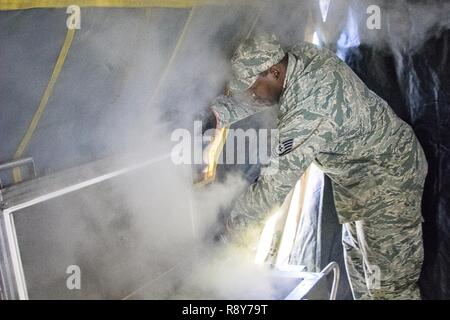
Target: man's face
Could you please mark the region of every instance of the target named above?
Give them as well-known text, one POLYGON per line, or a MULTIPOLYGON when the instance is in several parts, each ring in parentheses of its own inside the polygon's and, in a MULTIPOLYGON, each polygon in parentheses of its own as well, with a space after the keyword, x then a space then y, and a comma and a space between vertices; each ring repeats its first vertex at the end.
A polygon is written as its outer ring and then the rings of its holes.
POLYGON ((284 81, 286 73, 285 68, 281 65, 275 65, 268 70, 264 75, 260 75, 252 86, 248 89, 249 93, 259 102, 265 104, 271 105, 279 102, 283 89, 284 81))

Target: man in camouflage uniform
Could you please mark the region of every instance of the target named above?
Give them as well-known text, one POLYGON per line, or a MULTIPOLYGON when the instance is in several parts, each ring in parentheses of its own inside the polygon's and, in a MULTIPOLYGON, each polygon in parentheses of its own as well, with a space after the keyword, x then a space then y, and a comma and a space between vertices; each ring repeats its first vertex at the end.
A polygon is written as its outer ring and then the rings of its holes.
MULTIPOLYGON (((335 203, 339 220, 343 227, 343 243, 347 271, 355 299, 421 299, 417 283, 423 259, 421 203, 424 182, 427 172, 427 162, 423 151, 411 127, 396 116, 387 103, 366 87, 350 68, 330 51, 307 43, 302 43, 285 53, 274 35, 260 34, 240 44, 232 59, 233 78, 230 87, 234 95, 250 95, 266 104, 278 103, 278 127, 281 145, 285 146, 283 152, 272 161, 278 161, 278 170, 275 174, 263 175, 240 197, 231 213, 228 223, 229 234, 235 234, 254 223, 262 223, 272 209, 278 207, 312 161, 332 180, 335 203)), ((218 120, 219 126, 227 126, 259 111, 257 107, 237 103, 232 98, 220 97, 212 108, 218 120)))

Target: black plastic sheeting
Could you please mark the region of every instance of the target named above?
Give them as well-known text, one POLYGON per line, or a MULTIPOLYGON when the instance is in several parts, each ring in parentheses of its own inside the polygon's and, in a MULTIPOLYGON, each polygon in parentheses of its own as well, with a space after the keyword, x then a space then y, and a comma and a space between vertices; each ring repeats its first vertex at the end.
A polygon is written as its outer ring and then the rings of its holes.
POLYGON ((387 50, 380 51, 372 48, 362 47, 352 49, 347 52, 346 61, 370 89, 386 100, 398 115, 412 126, 425 151, 429 166, 429 171, 425 187, 422 206, 424 221, 423 227, 424 235, 425 257, 420 283, 423 299, 450 299, 450 137, 450 29, 445 31, 427 40, 419 50, 403 54, 394 53, 387 50))

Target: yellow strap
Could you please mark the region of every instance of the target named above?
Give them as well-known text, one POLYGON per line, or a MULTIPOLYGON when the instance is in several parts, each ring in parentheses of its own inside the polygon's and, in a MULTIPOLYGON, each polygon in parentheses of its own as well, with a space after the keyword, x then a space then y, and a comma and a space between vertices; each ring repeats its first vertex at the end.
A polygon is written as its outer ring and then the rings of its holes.
POLYGON ((208 170, 206 174, 207 178, 211 179, 215 179, 217 164, 219 163, 219 159, 228 136, 229 129, 230 128, 227 127, 220 129, 217 135, 211 143, 211 148, 209 153, 208 156, 210 162, 208 166, 208 170))
MULTIPOLYGON (((21 157, 26 149, 37 126, 45 110, 48 100, 52 93, 55 84, 61 71, 62 67, 64 63, 72 42, 76 29, 68 29, 63 45, 54 68, 50 79, 38 106, 38 107, 33 116, 30 124, 17 149, 13 157, 15 160, 21 157)), ((22 180, 20 168, 15 168, 13 171, 13 178, 16 183, 22 180)))
POLYGON ((206 185, 214 181, 215 181, 217 166, 219 162, 220 154, 221 156, 226 141, 228 136, 229 130, 228 126, 218 130, 215 135, 209 146, 210 148, 207 154, 208 160, 209 162, 204 172, 201 180, 195 183, 195 187, 201 187, 206 185))
POLYGON ((229 5, 236 4, 241 5, 250 1, 236 0, 75 0, 77 1, 71 0, 0 0, 0 10, 11 10, 37 8, 63 8, 72 5, 77 5, 81 7, 160 7, 185 8, 200 5, 229 5))

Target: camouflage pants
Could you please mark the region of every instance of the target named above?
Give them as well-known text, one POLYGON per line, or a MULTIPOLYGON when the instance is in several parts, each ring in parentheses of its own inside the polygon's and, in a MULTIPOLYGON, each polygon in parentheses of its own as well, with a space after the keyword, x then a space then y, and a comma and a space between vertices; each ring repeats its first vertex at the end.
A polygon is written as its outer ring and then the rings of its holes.
POLYGON ((343 224, 343 241, 345 262, 354 299, 420 299, 420 294, 418 286, 418 279, 420 275, 423 258, 422 229, 421 220, 421 205, 422 189, 414 195, 406 196, 412 201, 407 201, 403 198, 398 200, 395 205, 387 206, 384 210, 365 219, 343 224), (397 215, 396 221, 388 218, 397 215))

